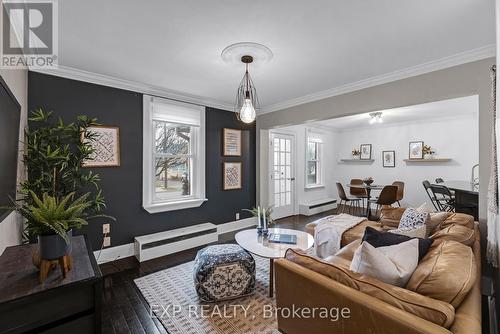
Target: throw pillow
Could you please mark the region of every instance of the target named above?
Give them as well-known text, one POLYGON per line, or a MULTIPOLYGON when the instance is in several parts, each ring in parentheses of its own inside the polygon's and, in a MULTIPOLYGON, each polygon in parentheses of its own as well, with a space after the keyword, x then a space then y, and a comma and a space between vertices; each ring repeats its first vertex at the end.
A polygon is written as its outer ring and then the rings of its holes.
POLYGON ((419 212, 416 210, 412 208, 407 208, 409 209, 406 209, 401 218, 398 228, 401 229, 411 229, 419 227, 428 223, 430 219, 430 217, 429 213, 419 212))
POLYGON ((367 242, 363 242, 358 248, 354 254, 353 259, 351 263, 350 270, 354 272, 367 275, 375 278, 385 283, 401 287, 405 286, 417 267, 418 263, 418 239, 411 239, 411 240, 395 245, 376 248, 367 242))
POLYGON ((436 229, 440 227, 443 222, 449 217, 450 213, 448 212, 435 212, 435 210, 427 205, 428 204, 424 203, 422 205, 415 209, 417 211, 423 213, 429 213, 430 215, 430 219, 427 224, 427 236, 431 234, 436 232, 436 229))
MULTIPOLYGON (((368 226, 365 230, 362 240, 366 241, 376 248, 379 247, 388 246, 398 244, 412 239, 411 237, 403 235, 392 233, 379 231, 373 228, 368 226)), ((433 241, 432 239, 424 239, 418 238, 419 244, 419 260, 425 256, 429 249, 433 241)))
POLYGON ((407 236, 413 238, 420 238, 425 239, 427 236, 427 229, 428 229, 427 225, 422 225, 422 226, 412 229, 398 229, 390 230, 387 232, 407 236))

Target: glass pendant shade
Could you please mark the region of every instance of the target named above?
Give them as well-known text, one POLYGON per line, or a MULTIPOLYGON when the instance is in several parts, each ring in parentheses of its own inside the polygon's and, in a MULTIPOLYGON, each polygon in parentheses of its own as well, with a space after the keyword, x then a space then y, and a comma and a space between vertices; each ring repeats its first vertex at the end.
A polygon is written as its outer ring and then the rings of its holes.
POLYGON ((244 76, 239 86, 237 93, 235 105, 235 111, 239 120, 245 123, 251 123, 255 121, 256 117, 256 113, 260 108, 260 106, 255 88, 248 72, 248 67, 244 76))

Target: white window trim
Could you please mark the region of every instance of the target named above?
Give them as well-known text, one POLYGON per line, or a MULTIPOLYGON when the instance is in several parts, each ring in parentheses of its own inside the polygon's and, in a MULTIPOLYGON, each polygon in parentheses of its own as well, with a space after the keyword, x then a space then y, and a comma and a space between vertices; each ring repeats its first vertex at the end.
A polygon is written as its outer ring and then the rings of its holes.
POLYGON ((304 189, 316 189, 325 187, 324 183, 323 166, 324 161, 323 156, 323 140, 321 139, 322 135, 321 133, 316 133, 309 129, 306 129, 305 144, 305 152, 304 185, 304 189), (317 178, 318 182, 313 184, 308 184, 308 177, 307 168, 309 160, 308 157, 308 147, 310 142, 315 142, 319 144, 317 153, 319 158, 319 165, 316 172, 317 174, 317 178))
POLYGON ((197 207, 201 206, 207 200, 205 190, 205 108, 203 107, 180 102, 157 98, 152 96, 144 95, 143 100, 143 201, 143 208, 150 213, 156 213, 183 209, 197 207), (194 152, 193 165, 193 182, 192 187, 193 195, 184 199, 177 198, 168 201, 158 202, 154 202, 153 163, 153 133, 152 129, 153 119, 153 108, 155 100, 168 104, 196 110, 200 113, 200 127, 196 130, 195 141, 193 148, 194 152))

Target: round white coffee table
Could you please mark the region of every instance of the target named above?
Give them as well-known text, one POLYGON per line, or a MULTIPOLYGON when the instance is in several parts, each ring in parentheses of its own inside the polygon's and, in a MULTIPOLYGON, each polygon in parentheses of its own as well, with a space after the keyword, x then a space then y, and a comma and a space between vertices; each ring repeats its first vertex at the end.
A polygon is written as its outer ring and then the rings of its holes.
POLYGON ((269 297, 273 297, 274 275, 274 270, 273 265, 274 259, 283 258, 285 255, 287 249, 292 248, 306 250, 312 247, 314 243, 314 238, 309 234, 305 232, 296 230, 279 228, 270 228, 268 233, 287 234, 296 235, 297 239, 297 244, 293 244, 273 243, 268 241, 267 238, 257 234, 256 229, 245 230, 239 232, 235 235, 235 239, 238 244, 247 251, 260 257, 269 258, 270 262, 269 291, 269 297))

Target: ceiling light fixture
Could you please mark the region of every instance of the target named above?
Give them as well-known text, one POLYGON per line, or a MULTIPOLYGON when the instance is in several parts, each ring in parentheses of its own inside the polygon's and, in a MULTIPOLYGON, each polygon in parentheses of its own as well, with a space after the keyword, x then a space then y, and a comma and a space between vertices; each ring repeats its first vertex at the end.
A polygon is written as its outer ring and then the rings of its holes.
POLYGON ((235 111, 239 120, 245 123, 251 123, 255 121, 256 115, 260 108, 260 106, 256 90, 248 70, 250 64, 255 67, 259 67, 260 65, 268 62, 273 58, 273 54, 269 48, 261 44, 250 42, 242 42, 240 43, 232 44, 224 49, 221 54, 223 61, 227 63, 241 65, 239 64, 244 63, 246 68, 245 74, 238 88, 235 103, 235 111))
POLYGON ((256 110, 260 110, 260 106, 255 87, 248 71, 249 64, 253 62, 253 57, 248 55, 241 56, 241 61, 245 64, 246 68, 245 74, 238 88, 236 98, 235 107, 235 111, 239 120, 245 123, 251 123, 255 121, 256 115, 256 110))
POLYGON ((382 123, 383 121, 382 116, 382 112, 371 112, 373 113, 369 113, 370 119, 369 123, 371 124, 378 123, 382 123))

